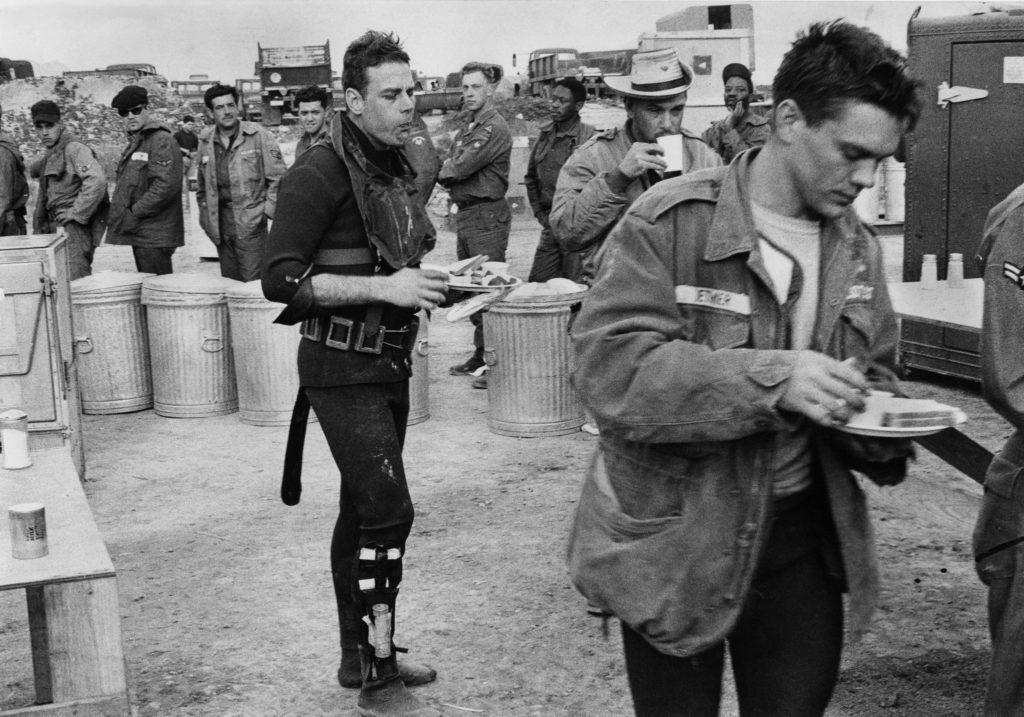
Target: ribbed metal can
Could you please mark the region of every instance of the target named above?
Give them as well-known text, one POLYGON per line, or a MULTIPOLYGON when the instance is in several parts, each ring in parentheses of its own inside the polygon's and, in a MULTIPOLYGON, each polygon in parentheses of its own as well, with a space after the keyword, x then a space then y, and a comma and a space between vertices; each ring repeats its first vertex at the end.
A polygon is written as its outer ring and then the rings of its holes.
POLYGON ((141 303, 142 281, 154 275, 148 273, 107 271, 70 281, 74 349, 82 402, 82 412, 88 414, 115 414, 149 409, 154 403, 145 312, 141 303))
POLYGON ((226 293, 232 287, 241 284, 235 280, 196 274, 168 274, 143 280, 141 301, 147 312, 147 330, 151 361, 155 412, 166 417, 198 417, 225 414, 238 410, 238 396, 232 351, 226 293))
POLYGON ((238 392, 239 419, 244 423, 261 426, 288 425, 299 386, 296 357, 301 335, 296 327, 273 323, 274 318, 280 313, 282 306, 265 298, 259 280, 233 285, 226 293, 233 355, 238 392))
POLYGON ((484 359, 488 366, 488 424, 491 431, 500 435, 523 437, 566 434, 577 431, 584 422, 582 406, 570 382, 572 350, 568 329, 572 308, 582 300, 585 290, 575 293, 532 296, 513 301, 502 300, 490 306, 484 316, 484 359))
POLYGON ((407 425, 413 425, 424 422, 430 417, 429 406, 429 360, 428 321, 424 312, 418 313, 419 325, 417 337, 412 353, 412 377, 409 384, 410 406, 407 425))

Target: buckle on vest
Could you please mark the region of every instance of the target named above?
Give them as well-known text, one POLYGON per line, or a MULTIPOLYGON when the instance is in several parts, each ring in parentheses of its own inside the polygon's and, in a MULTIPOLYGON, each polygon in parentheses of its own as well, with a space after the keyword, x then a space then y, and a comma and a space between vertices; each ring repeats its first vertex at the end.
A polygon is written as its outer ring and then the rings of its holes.
POLYGON ((326 337, 324 341, 325 345, 338 350, 348 351, 351 347, 354 333, 361 333, 361 324, 360 322, 358 332, 353 331, 353 327, 358 323, 345 317, 331 316, 329 323, 326 337))
POLYGON ((362 322, 358 322, 356 329, 352 348, 356 351, 365 353, 376 354, 381 354, 384 342, 386 331, 384 326, 379 326, 375 335, 371 338, 372 344, 368 345, 365 342, 367 337, 365 333, 365 324, 362 322))

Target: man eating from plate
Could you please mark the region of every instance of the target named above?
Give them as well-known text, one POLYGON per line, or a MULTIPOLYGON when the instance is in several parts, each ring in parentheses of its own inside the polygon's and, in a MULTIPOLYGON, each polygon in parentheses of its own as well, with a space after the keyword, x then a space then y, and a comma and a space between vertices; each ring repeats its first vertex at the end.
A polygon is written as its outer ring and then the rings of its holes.
POLYGON ((920 114, 916 83, 905 74, 905 60, 873 33, 843 22, 816 24, 800 35, 784 58, 774 81, 773 131, 766 145, 743 153, 729 166, 704 169, 662 181, 640 196, 607 238, 596 278, 574 323, 575 387, 600 428, 600 442, 578 504, 569 547, 570 576, 589 601, 621 620, 627 673, 637 715, 718 715, 725 650, 729 651, 742 715, 823 715, 837 678, 845 626, 854 638, 866 629, 877 597, 878 576, 865 500, 851 468, 884 485, 903 480, 909 439, 862 437, 840 430, 862 408, 868 389, 893 390, 897 323, 887 294, 880 244, 851 206, 860 190, 871 187, 879 161, 892 154, 920 114))

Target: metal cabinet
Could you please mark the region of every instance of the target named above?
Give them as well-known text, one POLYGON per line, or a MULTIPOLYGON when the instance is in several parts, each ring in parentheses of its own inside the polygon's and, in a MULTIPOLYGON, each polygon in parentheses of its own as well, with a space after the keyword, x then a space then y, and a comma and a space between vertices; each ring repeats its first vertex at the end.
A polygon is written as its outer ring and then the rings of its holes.
POLYGON ((73 352, 69 277, 65 241, 53 235, 0 237, 0 392, 0 411, 18 407, 29 415, 29 447, 33 450, 67 447, 80 477, 84 477, 85 469, 79 392, 73 352))

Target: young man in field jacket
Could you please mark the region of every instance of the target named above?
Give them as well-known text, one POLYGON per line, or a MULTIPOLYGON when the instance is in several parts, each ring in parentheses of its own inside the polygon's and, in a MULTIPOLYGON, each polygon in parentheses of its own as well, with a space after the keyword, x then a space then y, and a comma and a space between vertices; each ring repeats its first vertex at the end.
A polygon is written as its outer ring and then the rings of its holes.
POLYGON ((904 73, 904 60, 876 35, 843 22, 814 25, 798 38, 781 63, 774 85, 774 131, 765 147, 745 152, 727 167, 707 169, 661 182, 637 200, 607 240, 595 280, 572 328, 576 360, 574 382, 600 429, 600 442, 578 506, 568 554, 572 579, 590 601, 621 619, 628 678, 637 715, 717 716, 725 648, 729 650, 742 715, 822 715, 837 679, 844 628, 842 592, 847 591, 850 635, 863 633, 876 601, 878 577, 865 498, 850 469, 884 484, 901 481, 912 445, 904 439, 862 437, 843 432, 843 424, 864 406, 863 395, 870 387, 893 391, 897 324, 886 289, 882 252, 873 232, 859 221, 852 204, 859 191, 872 185, 878 163, 893 152, 920 113, 915 84, 904 73))
POLYGON ((287 304, 276 322, 287 324, 303 323, 298 362, 300 389, 286 451, 282 497, 287 504, 299 502, 301 446, 309 406, 314 410, 340 472, 340 506, 329 555, 339 618, 342 656, 337 678, 344 687, 361 687, 356 713, 363 717, 439 717, 439 712, 422 704, 405 687, 432 681, 437 674, 426 666, 397 661, 394 642, 397 600, 407 542, 414 516, 402 455, 408 413, 412 347, 416 338, 416 310, 432 310, 445 300, 445 272, 419 269, 420 259, 433 247, 435 233, 413 184, 413 171, 402 150, 413 130, 413 79, 408 56, 392 35, 370 31, 352 43, 345 53, 343 74, 347 111, 334 115, 328 140, 314 143, 282 178, 278 213, 271 231, 262 283, 266 298, 287 304))
POLYGON ((553 119, 542 127, 531 152, 524 180, 530 205, 542 229, 528 278, 532 282, 543 282, 556 277, 570 278, 579 274, 566 262, 571 255, 560 248, 551 229, 549 218, 556 185, 561 168, 576 149, 584 144, 595 133, 595 128, 579 119, 586 100, 587 91, 581 82, 573 78, 563 78, 556 83, 551 96, 553 119))
MULTIPOLYGON (((70 279, 74 280, 91 274, 91 264, 95 249, 101 241, 106 227, 108 200, 106 175, 93 150, 75 137, 63 124, 58 106, 52 100, 41 100, 33 105, 30 110, 34 125, 46 152, 39 166, 39 193, 33 218, 34 233, 55 233, 66 236, 70 279)), ((33 165, 33 177, 37 167, 33 165)))
POLYGON ((1024 348, 1021 329, 1024 309, 1024 185, 1020 186, 990 211, 985 224, 978 259, 984 280, 984 308, 981 341, 982 388, 985 399, 1015 429, 990 464, 984 480, 984 496, 972 539, 978 575, 988 589, 988 610, 992 655, 984 713, 985 717, 1013 717, 1024 713, 1024 595, 1024 491, 1022 485, 1024 462, 1024 348))
POLYGON ((17 144, 10 136, 0 133, 0 236, 22 235, 26 234, 25 207, 30 194, 25 171, 25 163, 17 144))
POLYGON ((667 165, 657 139, 663 136, 680 135, 683 146, 683 173, 722 164, 721 159, 698 137, 682 127, 688 90, 693 80, 693 70, 680 60, 674 48, 634 54, 630 76, 605 78, 608 86, 624 98, 627 120, 623 126, 597 133, 568 159, 560 172, 550 212, 550 225, 561 249, 570 255, 566 262, 574 271, 567 277, 576 281, 589 281, 593 269, 587 265, 613 227, 639 195, 665 177, 667 165))
POLYGON ((216 85, 205 91, 204 102, 214 118, 214 126, 207 128, 200 134, 197 158, 199 165, 196 197, 200 215, 200 225, 216 246, 223 276, 242 281, 258 280, 265 247, 269 220, 273 217, 277 196, 277 185, 286 168, 279 146, 273 136, 259 124, 239 120, 238 97, 236 88, 224 85, 216 85))
POLYGON ((113 99, 111 105, 123 119, 129 140, 117 166, 117 178, 108 220, 107 243, 113 245, 131 245, 137 271, 161 275, 173 273, 172 256, 176 247, 184 246, 184 228, 182 204, 180 200, 183 167, 182 154, 169 124, 154 115, 148 104, 148 92, 145 87, 131 85, 122 89, 113 99))

